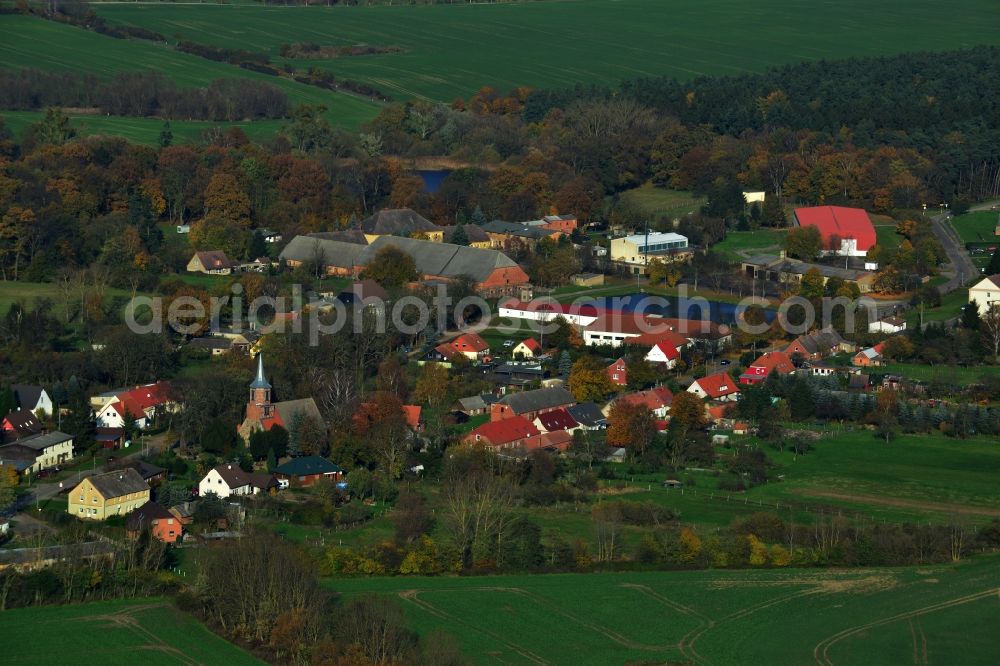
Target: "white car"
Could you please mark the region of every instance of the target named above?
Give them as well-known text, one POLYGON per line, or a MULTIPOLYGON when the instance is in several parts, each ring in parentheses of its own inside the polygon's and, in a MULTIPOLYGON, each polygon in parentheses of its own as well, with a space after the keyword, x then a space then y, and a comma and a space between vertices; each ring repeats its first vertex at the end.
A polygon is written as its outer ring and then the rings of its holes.
POLYGON ((516 343, 512 340, 505 340, 503 344, 503 347, 508 348, 514 345, 516 343))

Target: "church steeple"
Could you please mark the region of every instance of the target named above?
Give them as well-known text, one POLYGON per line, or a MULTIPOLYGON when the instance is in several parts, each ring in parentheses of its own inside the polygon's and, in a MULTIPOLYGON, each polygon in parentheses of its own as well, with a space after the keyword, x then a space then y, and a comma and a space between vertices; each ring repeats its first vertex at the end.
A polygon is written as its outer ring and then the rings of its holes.
POLYGON ((247 418, 258 419, 263 419, 268 418, 272 415, 273 407, 271 400, 271 385, 267 380, 264 373, 263 358, 262 352, 258 356, 258 364, 256 376, 249 386, 250 390, 250 399, 247 406, 247 418))

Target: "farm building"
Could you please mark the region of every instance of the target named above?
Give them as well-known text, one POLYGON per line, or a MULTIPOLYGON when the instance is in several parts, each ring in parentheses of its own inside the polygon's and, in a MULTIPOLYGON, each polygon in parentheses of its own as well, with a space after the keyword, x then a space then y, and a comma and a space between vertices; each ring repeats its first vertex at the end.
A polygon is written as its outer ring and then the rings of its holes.
POLYGON ((825 284, 830 278, 838 278, 848 283, 856 284, 861 293, 871 292, 876 273, 869 271, 806 262, 787 258, 783 249, 778 255, 768 254, 753 255, 742 261, 741 268, 746 274, 755 279, 770 281, 785 285, 794 285, 800 282, 805 274, 813 269, 818 270, 825 284))
POLYGON ((312 455, 296 457, 276 467, 273 474, 280 480, 287 480, 290 486, 311 486, 322 480, 339 481, 344 475, 343 469, 326 459, 319 456, 312 455))
POLYGON ((876 244, 876 231, 867 213, 863 209, 834 206, 795 208, 794 215, 796 225, 802 227, 816 227, 821 234, 823 253, 832 255, 864 257, 870 248, 876 244))
POLYGON ((384 209, 377 212, 362 221, 360 226, 368 242, 372 243, 383 236, 411 237, 421 236, 432 242, 442 243, 445 229, 436 225, 409 208, 384 209))
POLYGON ((22 460, 26 463, 20 470, 25 473, 32 473, 67 462, 74 457, 73 436, 56 431, 47 433, 39 433, 22 438, 11 444, 0 446, 0 460, 7 459, 15 459, 22 460))
POLYGON ((544 388, 534 390, 508 394, 491 406, 491 421, 503 420, 519 416, 532 420, 544 413, 571 406, 576 402, 571 394, 563 388, 544 388))
POLYGON ((610 260, 626 267, 629 273, 636 275, 645 275, 647 265, 651 257, 670 262, 677 261, 685 261, 691 257, 692 253, 688 246, 688 238, 682 235, 671 232, 653 232, 646 234, 635 234, 611 240, 610 260))
POLYGON ((1000 305, 1000 274, 987 276, 969 288, 968 297, 970 304, 974 302, 977 304, 980 316, 985 315, 993 305, 1000 305))

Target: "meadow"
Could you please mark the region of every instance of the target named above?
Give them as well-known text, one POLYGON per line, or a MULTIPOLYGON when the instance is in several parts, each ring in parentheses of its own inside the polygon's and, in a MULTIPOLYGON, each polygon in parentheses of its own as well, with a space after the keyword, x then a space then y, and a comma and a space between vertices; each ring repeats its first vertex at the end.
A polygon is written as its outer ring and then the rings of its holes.
POLYGON ((1000 644, 993 627, 1000 591, 1000 557, 985 556, 958 564, 916 568, 829 570, 639 572, 445 578, 378 578, 329 580, 328 585, 347 597, 366 592, 390 594, 400 598, 412 627, 423 634, 439 627, 456 636, 464 652, 476 663, 602 665, 627 663, 759 664, 772 663, 932 663, 993 664, 1000 644))
POLYGON ((141 662, 148 665, 193 664, 205 663, 252 664, 261 663, 243 650, 212 633, 193 618, 175 609, 168 600, 152 598, 99 602, 52 607, 35 607, 3 611, 2 616, 5 630, 30 639, 5 642, 4 661, 8 663, 63 664, 70 654, 84 655, 103 664, 127 664, 141 662))
POLYGON ((904 5, 854 0, 815 2, 808 0, 771 0, 750 4, 736 0, 716 0, 709 4, 695 0, 578 0, 516 3, 414 6, 302 7, 230 5, 114 4, 94 6, 109 23, 140 25, 172 38, 264 52, 280 63, 280 44, 310 42, 325 46, 362 44, 401 47, 400 53, 317 60, 293 60, 297 67, 321 67, 340 77, 364 81, 399 99, 425 98, 446 102, 470 95, 486 85, 505 91, 519 86, 559 88, 583 84, 613 84, 622 80, 661 75, 685 79, 697 76, 759 71, 773 65, 830 58, 888 54, 931 48, 951 48, 1000 43, 1000 36, 990 22, 981 19, 993 9, 991 0, 958 0, 947 4, 921 0, 904 5))
MULTIPOLYGON (((0 33, 5 36, 0 42, 0 67, 12 69, 31 68, 87 74, 108 78, 121 71, 152 71, 161 73, 182 87, 202 87, 217 79, 240 78, 263 81, 285 92, 291 104, 325 105, 329 121, 353 129, 375 115, 379 107, 375 103, 354 96, 325 90, 277 77, 273 77, 179 52, 162 45, 148 41, 115 39, 79 28, 31 17, 0 14, 0 33)), ((82 124, 94 123, 94 130, 118 133, 120 123, 125 134, 148 136, 154 130, 143 123, 153 123, 156 136, 162 127, 162 120, 147 120, 102 118, 103 126, 94 117, 87 117, 82 124)), ((225 123, 198 123, 188 126, 186 122, 172 122, 173 131, 182 137, 187 132, 199 132, 206 127, 225 123)), ((274 132, 277 121, 265 121, 265 131, 274 132)), ((255 134, 256 129, 244 127, 250 135, 255 134)))
POLYGON ((661 217, 673 220, 698 210, 706 201, 706 197, 698 197, 687 191, 669 189, 655 186, 651 183, 646 183, 641 186, 623 193, 622 199, 650 217, 657 218, 661 217))
POLYGON ((950 223, 964 243, 996 243, 1000 238, 996 237, 995 230, 1000 214, 996 211, 982 211, 963 214, 952 218, 950 223))

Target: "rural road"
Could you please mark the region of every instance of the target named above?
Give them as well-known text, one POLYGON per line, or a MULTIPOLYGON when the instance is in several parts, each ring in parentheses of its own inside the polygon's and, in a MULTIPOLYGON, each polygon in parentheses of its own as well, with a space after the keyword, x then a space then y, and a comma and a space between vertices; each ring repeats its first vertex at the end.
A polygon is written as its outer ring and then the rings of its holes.
POLYGON ((977 276, 979 272, 973 263, 962 241, 948 222, 949 214, 934 216, 931 221, 933 230, 936 236, 941 243, 948 257, 954 273, 945 283, 939 286, 940 293, 945 294, 963 287, 967 281, 977 276))

